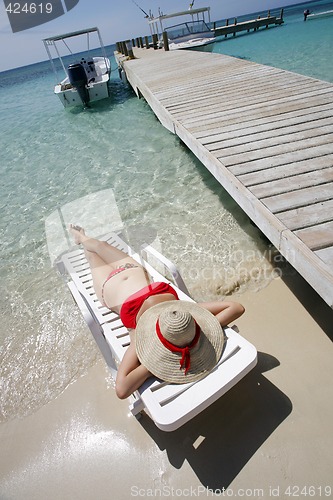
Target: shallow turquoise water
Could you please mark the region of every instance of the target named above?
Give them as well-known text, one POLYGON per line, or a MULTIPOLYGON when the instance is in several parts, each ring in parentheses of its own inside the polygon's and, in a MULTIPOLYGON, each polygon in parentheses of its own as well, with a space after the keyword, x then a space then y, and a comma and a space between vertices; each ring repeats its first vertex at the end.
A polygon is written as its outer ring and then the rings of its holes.
MULTIPOLYGON (((262 64, 269 65, 320 79, 333 82, 333 63, 332 59, 333 39, 333 16, 303 21, 303 12, 305 8, 305 3, 284 9, 284 25, 272 27, 247 34, 234 37, 230 36, 219 43, 213 45, 213 51, 254 61, 262 64)), ((333 1, 321 0, 316 2, 308 2, 306 6, 312 12, 320 12, 333 10, 333 1)), ((271 10, 271 15, 280 15, 280 9, 271 10)))
MULTIPOLYGON (((1 170, 1 215, 0 226, 1 248, 0 284, 2 323, 0 334, 0 419, 7 419, 28 414, 55 397, 71 382, 84 373, 100 356, 63 283, 52 266, 51 258, 67 244, 66 234, 54 241, 53 214, 61 212, 65 222, 81 222, 94 236, 113 229, 123 228, 131 243, 151 242, 179 265, 188 286, 195 299, 222 298, 230 291, 256 290, 266 285, 275 275, 270 261, 274 258, 274 251, 233 201, 201 164, 174 136, 161 126, 146 103, 121 84, 116 69, 112 74, 110 99, 99 103, 87 110, 65 110, 52 92, 54 81, 48 61, 0 74, 0 94, 2 117, 0 126, 1 170)), ((285 9, 285 25, 214 44, 213 50, 302 73, 333 82, 332 51, 332 18, 303 23, 304 5, 285 9)), ((316 7, 333 8, 332 2, 313 2, 316 7)), ((115 69, 113 47, 107 47, 115 69)))

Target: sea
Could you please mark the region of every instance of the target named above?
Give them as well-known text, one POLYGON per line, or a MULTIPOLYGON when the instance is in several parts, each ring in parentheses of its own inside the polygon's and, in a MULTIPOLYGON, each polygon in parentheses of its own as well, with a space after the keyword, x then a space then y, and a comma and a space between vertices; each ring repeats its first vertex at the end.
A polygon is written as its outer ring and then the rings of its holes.
MULTIPOLYGON (((85 227, 88 234, 98 237, 110 231, 120 231, 133 247, 149 243, 178 265, 192 297, 197 300, 222 299, 232 294, 241 297, 242 293, 261 290, 282 272, 284 264, 278 253, 194 155, 172 134, 161 125, 145 101, 139 98, 120 79, 113 55, 114 45, 106 48, 112 66, 109 99, 97 103, 86 109, 65 109, 53 93, 54 77, 49 60, 0 73, 1 218, 0 223, 1 258, 0 271, 1 318, 0 337, 0 422, 29 415, 56 397, 100 360, 101 356, 55 264, 58 256, 73 245, 66 229, 69 223, 77 223, 85 227)), ((333 10, 333 1, 321 0, 284 8, 284 25, 225 39, 210 46, 209 50, 257 62, 333 82, 333 17, 303 22, 304 8, 314 11, 333 10)), ((238 17, 238 22, 267 14, 258 12, 238 17)), ((271 10, 271 15, 280 14, 278 10, 271 10)))

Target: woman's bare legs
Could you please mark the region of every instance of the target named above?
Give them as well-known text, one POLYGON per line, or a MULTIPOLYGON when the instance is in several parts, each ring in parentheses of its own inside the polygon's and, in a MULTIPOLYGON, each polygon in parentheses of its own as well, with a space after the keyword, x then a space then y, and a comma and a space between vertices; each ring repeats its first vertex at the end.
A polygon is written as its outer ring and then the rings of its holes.
POLYGON ((69 230, 73 237, 76 244, 82 244, 84 249, 85 254, 91 270, 93 282, 93 287, 100 302, 103 303, 102 290, 103 284, 111 272, 114 268, 113 266, 106 262, 98 252, 98 251, 101 246, 97 240, 90 238, 86 235, 84 229, 77 226, 70 225, 69 230))
POLYGON ((88 262, 91 270, 93 282, 93 287, 100 302, 103 303, 102 288, 110 273, 122 263, 129 262, 134 263, 139 268, 139 264, 130 257, 124 252, 103 241, 92 238, 86 235, 84 229, 71 224, 69 230, 73 237, 76 244, 82 244, 88 262))
POLYGON ((124 301, 131 295, 147 285, 149 282, 148 276, 141 265, 126 253, 118 249, 106 242, 95 239, 88 236, 83 229, 77 226, 70 225, 69 229, 74 239, 75 243, 82 244, 88 262, 91 270, 94 289, 100 302, 105 304, 111 309, 119 313, 120 308, 124 301), (107 279, 112 271, 117 268, 124 266, 129 263, 134 266, 114 276, 109 281, 107 279))
POLYGON ((83 228, 79 228, 78 226, 70 225, 70 231, 73 237, 76 244, 82 244, 85 251, 96 253, 103 260, 105 264, 112 266, 112 269, 115 269, 120 261, 126 260, 128 262, 132 262, 136 264, 138 263, 124 252, 114 247, 106 242, 87 236, 83 228))

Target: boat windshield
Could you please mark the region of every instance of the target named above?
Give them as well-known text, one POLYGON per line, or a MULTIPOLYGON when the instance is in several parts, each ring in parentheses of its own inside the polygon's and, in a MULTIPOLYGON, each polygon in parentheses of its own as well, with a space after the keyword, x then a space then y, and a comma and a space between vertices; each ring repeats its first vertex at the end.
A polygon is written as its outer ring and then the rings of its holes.
POLYGON ((180 37, 189 35, 190 34, 194 34, 206 32, 210 32, 210 29, 207 24, 203 21, 199 20, 200 21, 192 20, 194 21, 186 22, 182 23, 165 28, 165 32, 166 31, 170 40, 173 40, 180 37))

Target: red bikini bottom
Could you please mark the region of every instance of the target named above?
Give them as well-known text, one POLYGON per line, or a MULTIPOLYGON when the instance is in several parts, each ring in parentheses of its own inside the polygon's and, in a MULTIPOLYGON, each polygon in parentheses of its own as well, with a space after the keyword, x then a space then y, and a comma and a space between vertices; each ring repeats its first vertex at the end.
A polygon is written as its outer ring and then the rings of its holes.
POLYGON ((174 290, 172 286, 167 283, 163 282, 154 282, 128 297, 123 304, 120 311, 120 317, 124 325, 128 328, 136 328, 136 317, 141 307, 145 300, 151 296, 168 293, 174 294, 175 300, 178 300, 178 296, 176 291, 174 290))

